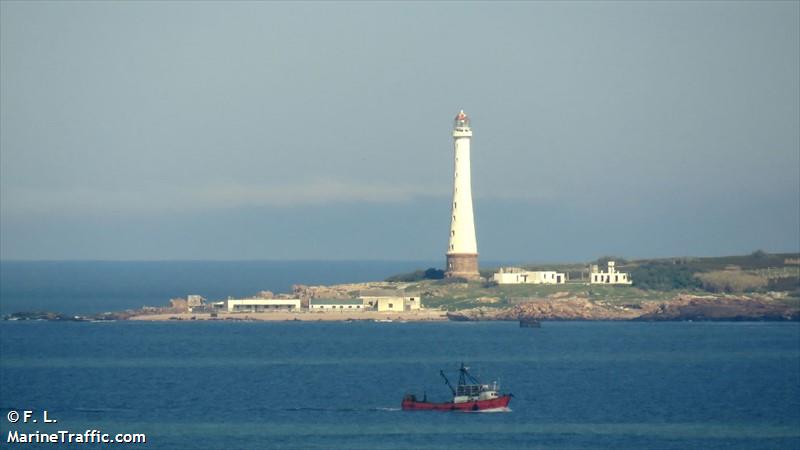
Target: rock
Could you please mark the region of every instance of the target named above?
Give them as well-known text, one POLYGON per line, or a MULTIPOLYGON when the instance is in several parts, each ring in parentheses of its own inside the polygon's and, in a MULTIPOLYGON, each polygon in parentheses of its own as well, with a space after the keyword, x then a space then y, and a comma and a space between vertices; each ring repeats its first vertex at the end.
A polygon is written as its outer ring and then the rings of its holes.
POLYGON ((476 317, 471 315, 466 311, 458 311, 454 312, 447 312, 446 315, 449 320, 454 321, 471 321, 480 320, 476 317))
POLYGON ((636 320, 647 321, 713 320, 734 321, 751 320, 783 321, 788 320, 795 321, 800 320, 800 309, 792 307, 784 302, 744 297, 698 297, 682 296, 671 301, 660 304, 654 311, 640 315, 636 320))
POLYGON ((782 302, 767 298, 702 296, 680 295, 673 299, 663 302, 643 302, 639 304, 613 305, 596 303, 584 298, 554 299, 532 299, 509 308, 493 309, 483 307, 447 313, 448 319, 456 321, 501 320, 507 321, 528 320, 627 320, 650 321, 715 320, 768 320, 773 321, 800 320, 800 308, 794 307, 782 302))

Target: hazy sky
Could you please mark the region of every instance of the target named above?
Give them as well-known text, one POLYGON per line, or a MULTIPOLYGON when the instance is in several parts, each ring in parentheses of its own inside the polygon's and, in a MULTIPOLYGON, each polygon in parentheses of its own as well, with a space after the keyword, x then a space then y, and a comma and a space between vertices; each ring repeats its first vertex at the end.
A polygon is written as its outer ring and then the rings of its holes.
POLYGON ((0 7, 0 259, 444 259, 449 223, 452 171, 452 118, 461 107, 473 118, 472 173, 478 244, 482 259, 537 261, 589 260, 605 254, 640 257, 800 250, 800 2, 453 3, 95 2, 1 2, 0 7))

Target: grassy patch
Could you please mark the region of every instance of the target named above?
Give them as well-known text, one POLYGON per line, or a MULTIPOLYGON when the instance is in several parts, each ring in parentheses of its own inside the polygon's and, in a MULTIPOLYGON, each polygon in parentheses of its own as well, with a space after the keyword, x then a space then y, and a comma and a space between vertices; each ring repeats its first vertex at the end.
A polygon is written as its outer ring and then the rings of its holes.
POLYGON ((653 300, 665 300, 675 296, 678 291, 648 291, 629 286, 590 285, 579 283, 571 283, 559 285, 500 285, 488 286, 482 283, 475 282, 445 285, 429 282, 422 282, 414 286, 423 294, 425 306, 435 308, 440 307, 447 310, 456 310, 479 307, 496 308, 506 307, 540 298, 563 298, 580 297, 599 302, 622 305, 631 304, 638 304, 642 301, 653 300))

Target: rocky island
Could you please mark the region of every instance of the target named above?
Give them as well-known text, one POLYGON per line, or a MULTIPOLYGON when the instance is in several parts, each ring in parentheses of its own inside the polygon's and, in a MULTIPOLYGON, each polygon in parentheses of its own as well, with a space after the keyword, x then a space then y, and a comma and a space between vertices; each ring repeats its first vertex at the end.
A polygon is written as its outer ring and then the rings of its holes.
POLYGON ((767 254, 756 252, 750 255, 720 258, 679 258, 622 262, 619 266, 631 274, 633 282, 622 285, 596 284, 589 282, 583 265, 562 265, 555 267, 567 280, 562 283, 503 284, 492 279, 492 270, 484 271, 481 279, 444 278, 442 270, 430 269, 394 276, 382 281, 313 286, 298 284, 290 292, 276 294, 265 290, 249 298, 208 302, 196 295, 171 300, 169 305, 84 316, 70 316, 54 313, 17 313, 6 316, 7 320, 89 321, 126 320, 164 321, 175 320, 298 321, 429 321, 442 320, 465 321, 499 320, 506 321, 590 320, 621 321, 800 321, 800 254, 767 254))

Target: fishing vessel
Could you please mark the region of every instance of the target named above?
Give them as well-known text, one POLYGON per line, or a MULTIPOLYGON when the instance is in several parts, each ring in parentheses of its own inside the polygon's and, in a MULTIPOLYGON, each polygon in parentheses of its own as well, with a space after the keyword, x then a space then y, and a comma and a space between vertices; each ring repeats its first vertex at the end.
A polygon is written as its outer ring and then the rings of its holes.
POLYGON ((510 411, 508 405, 513 394, 502 394, 496 381, 491 384, 483 384, 479 380, 469 373, 469 368, 462 363, 459 372, 459 380, 455 387, 451 384, 444 372, 440 370, 440 375, 452 392, 452 400, 448 402, 428 402, 427 394, 423 394, 423 399, 419 399, 413 394, 405 395, 400 406, 404 410, 466 411, 478 411, 485 412, 510 411))

